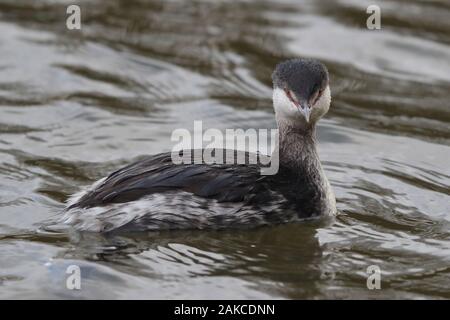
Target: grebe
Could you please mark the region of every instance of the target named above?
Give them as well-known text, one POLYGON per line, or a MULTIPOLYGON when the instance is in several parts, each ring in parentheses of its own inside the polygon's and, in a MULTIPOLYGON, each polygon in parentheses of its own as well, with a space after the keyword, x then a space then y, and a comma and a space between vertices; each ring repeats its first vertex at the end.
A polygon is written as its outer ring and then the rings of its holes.
POLYGON ((79 230, 101 232, 120 230, 140 231, 170 229, 219 229, 231 227, 249 227, 282 223, 327 215, 334 215, 336 211, 335 198, 321 165, 316 148, 316 123, 328 111, 331 100, 328 71, 324 65, 315 59, 290 59, 277 65, 272 75, 273 85, 273 104, 279 132, 278 146, 279 154, 279 169, 277 174, 264 176, 260 172, 260 164, 243 165, 231 164, 173 164, 170 152, 152 156, 127 166, 94 183, 88 190, 71 197, 58 222, 70 225, 79 230))

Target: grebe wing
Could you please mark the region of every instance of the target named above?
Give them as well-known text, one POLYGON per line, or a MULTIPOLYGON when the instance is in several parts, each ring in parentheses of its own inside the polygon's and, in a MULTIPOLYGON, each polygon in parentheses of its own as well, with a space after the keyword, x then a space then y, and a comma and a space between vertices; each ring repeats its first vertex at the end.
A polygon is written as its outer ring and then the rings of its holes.
MULTIPOLYGON (((264 188, 263 183, 265 176, 261 176, 259 166, 248 164, 243 165, 211 164, 174 164, 170 152, 151 156, 127 166, 112 173, 101 183, 87 192, 75 203, 71 205, 68 209, 76 207, 86 208, 105 205, 112 203, 122 203, 132 201, 151 194, 179 189, 206 198, 213 198, 221 202, 234 202, 243 201, 252 194, 261 193, 264 188)), ((244 153, 247 158, 248 153, 244 153)))

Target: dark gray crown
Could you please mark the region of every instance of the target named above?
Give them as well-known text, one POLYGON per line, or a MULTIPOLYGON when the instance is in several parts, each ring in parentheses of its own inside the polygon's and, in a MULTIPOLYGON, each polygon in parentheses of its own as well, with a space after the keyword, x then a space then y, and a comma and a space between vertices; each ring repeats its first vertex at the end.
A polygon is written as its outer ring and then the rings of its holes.
POLYGON ((327 86, 329 79, 327 68, 320 62, 314 59, 302 58, 297 59, 292 59, 279 63, 276 67, 272 75, 272 77, 274 88, 288 89, 294 92, 299 99, 308 100, 316 91, 324 89, 327 86))

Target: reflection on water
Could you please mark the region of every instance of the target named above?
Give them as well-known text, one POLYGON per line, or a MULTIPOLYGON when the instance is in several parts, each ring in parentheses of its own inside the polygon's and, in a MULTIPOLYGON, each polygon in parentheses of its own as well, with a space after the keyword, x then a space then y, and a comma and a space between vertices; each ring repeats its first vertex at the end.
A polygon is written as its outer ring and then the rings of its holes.
POLYGON ((450 5, 444 1, 379 1, 382 12, 382 31, 370 31, 365 28, 365 5, 359 1, 163 1, 78 1, 82 9, 82 31, 70 31, 65 28, 65 1, 0 0, 0 294, 0 298, 430 298, 449 298, 450 274, 450 172, 448 168, 450 133, 450 47, 450 5), (294 56, 319 57, 330 69, 334 104, 319 129, 321 158, 336 193, 340 214, 336 219, 250 230, 215 232, 167 232, 147 234, 101 235, 71 233, 55 234, 36 231, 40 224, 60 210, 69 195, 139 156, 171 150, 170 133, 177 128, 192 128, 194 120, 203 119, 205 128, 274 128, 271 104, 271 72, 277 61, 294 56), (74 292, 65 289, 66 267, 74 263, 82 267, 82 290, 74 292), (382 269, 382 291, 366 290, 366 267, 375 264, 382 269))

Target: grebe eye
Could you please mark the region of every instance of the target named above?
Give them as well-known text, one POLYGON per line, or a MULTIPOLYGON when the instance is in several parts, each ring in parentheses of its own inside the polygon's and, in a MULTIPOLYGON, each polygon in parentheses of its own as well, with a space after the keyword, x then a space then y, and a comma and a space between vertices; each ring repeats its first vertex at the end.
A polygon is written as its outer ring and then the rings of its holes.
POLYGON ((316 91, 316 94, 314 96, 314 100, 313 98, 314 103, 312 104, 315 104, 321 96, 323 92, 323 89, 318 90, 320 91, 316 91))
POLYGON ((295 95, 292 91, 288 89, 284 89, 285 92, 287 96, 292 102, 296 103, 297 101, 295 97, 295 95))

